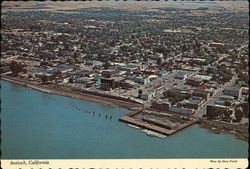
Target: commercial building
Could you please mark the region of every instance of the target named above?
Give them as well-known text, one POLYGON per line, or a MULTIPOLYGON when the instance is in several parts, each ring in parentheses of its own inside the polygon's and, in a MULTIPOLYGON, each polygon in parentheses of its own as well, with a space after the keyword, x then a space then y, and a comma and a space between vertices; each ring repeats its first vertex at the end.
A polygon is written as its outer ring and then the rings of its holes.
POLYGON ((203 79, 191 77, 190 77, 186 79, 186 84, 188 85, 195 86, 199 86, 203 84, 203 79))
POLYGON ((108 78, 116 76, 118 76, 118 72, 114 70, 106 70, 101 73, 101 74, 104 78, 108 78))
POLYGON ((223 114, 229 111, 229 108, 226 106, 215 104, 209 104, 208 106, 207 104, 206 110, 206 114, 214 113, 215 112, 217 114, 223 114))
POLYGON ((240 98, 242 95, 242 89, 237 87, 233 87, 231 86, 224 89, 224 94, 227 95, 232 96, 236 98, 240 98))
POLYGON ((220 100, 225 101, 233 101, 234 99, 234 97, 233 96, 225 95, 221 95, 220 98, 220 100))
POLYGON ((210 92, 197 90, 195 91, 194 91, 192 95, 195 96, 201 97, 205 99, 206 100, 208 100, 210 96, 210 92))
POLYGON ((172 105, 168 102, 159 101, 157 102, 154 101, 154 103, 153 101, 151 107, 154 108, 160 109, 163 110, 168 111, 170 106, 172 105))
POLYGON ((101 78, 101 86, 100 88, 104 90, 112 90, 116 88, 121 86, 122 82, 123 79, 124 81, 124 78, 122 77, 113 77, 111 78, 101 78))
POLYGON ((149 101, 153 99, 156 95, 156 91, 147 91, 146 93, 142 93, 139 97, 142 99, 146 101, 149 101))
POLYGON ((203 100, 183 100, 177 103, 178 108, 179 107, 182 107, 192 109, 196 109, 201 105, 203 100))
POLYGON ((180 107, 171 106, 169 109, 170 112, 172 112, 184 114, 188 114, 189 115, 194 113, 194 110, 193 109, 180 107))
POLYGON ((212 78, 212 76, 200 75, 196 75, 192 77, 197 78, 199 78, 205 81, 205 82, 209 82, 212 78))

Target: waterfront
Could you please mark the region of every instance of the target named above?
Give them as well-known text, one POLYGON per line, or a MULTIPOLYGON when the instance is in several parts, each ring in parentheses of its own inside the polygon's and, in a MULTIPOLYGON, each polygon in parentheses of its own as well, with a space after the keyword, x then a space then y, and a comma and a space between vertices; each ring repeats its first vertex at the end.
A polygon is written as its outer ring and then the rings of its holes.
POLYGON ((198 125, 193 126, 164 139, 148 136, 144 133, 125 124, 118 121, 120 117, 128 112, 128 110, 80 100, 48 94, 14 85, 7 82, 1 81, 1 96, 2 142, 1 146, 3 159, 7 159, 14 158, 18 159, 23 158, 82 158, 95 158, 99 159, 116 158, 246 158, 248 155, 247 151, 248 147, 247 142, 241 141, 228 134, 214 134, 205 129, 200 128, 198 125), (112 119, 105 117, 109 117, 112 116, 112 119))

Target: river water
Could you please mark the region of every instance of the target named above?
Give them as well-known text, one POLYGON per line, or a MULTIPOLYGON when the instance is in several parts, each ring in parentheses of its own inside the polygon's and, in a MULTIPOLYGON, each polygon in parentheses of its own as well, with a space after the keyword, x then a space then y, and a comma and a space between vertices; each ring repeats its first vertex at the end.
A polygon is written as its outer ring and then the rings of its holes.
POLYGON ((249 155, 247 151, 248 147, 247 142, 236 139, 234 136, 227 134, 215 134, 211 133, 206 129, 201 128, 197 125, 192 126, 164 139, 148 136, 137 129, 128 126, 124 123, 118 121, 118 118, 130 111, 122 108, 108 106, 91 102, 54 95, 44 93, 12 84, 1 80, 1 125, 2 137, 1 150, 3 159, 24 159, 28 158, 39 159, 88 159, 92 158, 97 159, 119 159, 146 158, 150 159, 159 158, 245 158, 249 155))

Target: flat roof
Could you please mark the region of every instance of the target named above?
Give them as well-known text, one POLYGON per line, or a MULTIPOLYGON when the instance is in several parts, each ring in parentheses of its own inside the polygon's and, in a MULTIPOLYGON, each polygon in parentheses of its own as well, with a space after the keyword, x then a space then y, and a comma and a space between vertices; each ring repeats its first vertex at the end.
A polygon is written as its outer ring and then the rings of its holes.
POLYGON ((216 104, 209 104, 206 106, 210 106, 223 108, 227 108, 227 106, 220 105, 216 104))
POLYGON ((233 96, 225 95, 221 95, 220 98, 225 98, 234 99, 234 97, 233 96))
POLYGON ((227 90, 240 90, 240 88, 238 87, 232 86, 228 86, 224 89, 227 90))
POLYGON ((190 77, 185 80, 188 80, 199 82, 202 82, 204 80, 200 78, 190 77))
POLYGON ((212 78, 212 76, 200 75, 196 75, 192 77, 197 78, 199 78, 205 80, 211 80, 212 78))

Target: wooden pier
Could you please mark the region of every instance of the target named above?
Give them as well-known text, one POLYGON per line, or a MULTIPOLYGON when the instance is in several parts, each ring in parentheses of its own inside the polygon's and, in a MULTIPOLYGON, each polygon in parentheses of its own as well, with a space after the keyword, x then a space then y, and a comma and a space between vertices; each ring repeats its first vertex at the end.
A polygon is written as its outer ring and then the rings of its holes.
POLYGON ((127 115, 126 115, 122 117, 118 120, 120 121, 134 125, 139 127, 153 131, 161 134, 166 135, 168 136, 177 132, 197 122, 197 120, 189 121, 180 126, 175 129, 169 130, 171 129, 168 129, 152 124, 148 122, 144 121, 131 117, 127 115))

